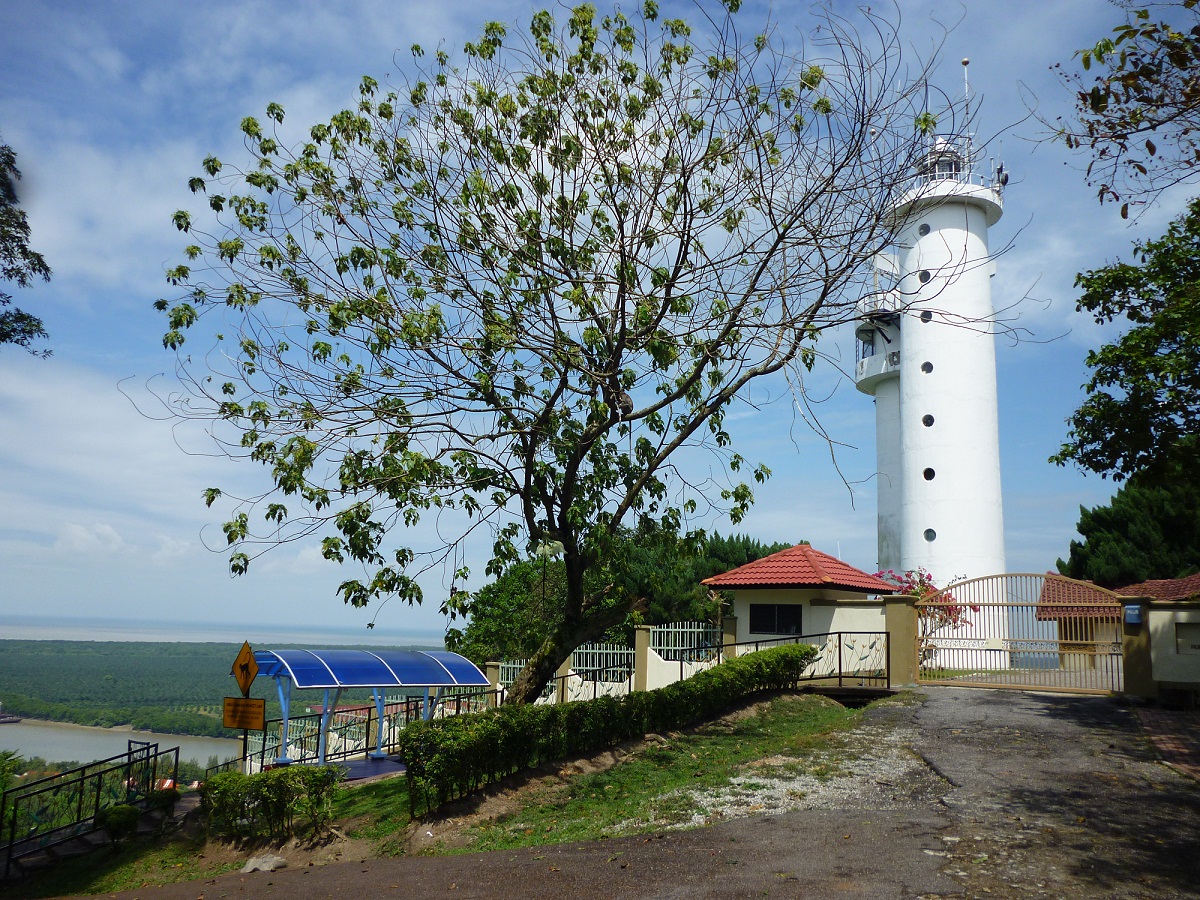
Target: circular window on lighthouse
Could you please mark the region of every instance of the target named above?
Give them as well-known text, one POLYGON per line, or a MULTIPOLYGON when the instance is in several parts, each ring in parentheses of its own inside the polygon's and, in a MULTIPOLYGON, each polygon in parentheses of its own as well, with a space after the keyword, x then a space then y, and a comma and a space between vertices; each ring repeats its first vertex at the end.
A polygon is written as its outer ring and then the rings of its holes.
POLYGON ((933 317, 933 313, 929 310, 925 310, 920 313, 920 320, 925 323, 931 322, 933 317))
POLYGON ((931 273, 927 270, 921 270, 918 274, 919 281, 924 284, 928 283, 931 279, 931 273))
POLYGON ((922 422, 925 427, 931 427, 934 423, 934 418, 931 414, 927 414, 922 417, 922 422))
POLYGON ((920 368, 923 373, 927 374, 932 373, 933 369, 933 365, 930 361, 926 361, 921 364, 920 368))
POLYGON ((934 529, 930 528, 925 530, 923 534, 924 538, 927 542, 933 542, 936 538, 936 533, 934 529))
POLYGON ((918 234, 921 236, 927 236, 930 232, 930 226, 927 224, 921 224, 918 229, 918 234))
POLYGON ((934 469, 930 468, 925 468, 922 473, 924 480, 928 481, 932 481, 935 477, 935 473, 934 469))

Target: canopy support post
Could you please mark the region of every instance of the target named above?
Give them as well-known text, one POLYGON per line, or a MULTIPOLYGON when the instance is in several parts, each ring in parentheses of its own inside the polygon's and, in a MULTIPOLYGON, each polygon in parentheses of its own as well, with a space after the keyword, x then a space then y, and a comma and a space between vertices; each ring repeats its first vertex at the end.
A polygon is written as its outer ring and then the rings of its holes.
POLYGON ((327 738, 329 725, 343 690, 339 687, 335 690, 332 704, 330 700, 330 692, 328 688, 324 689, 324 706, 321 719, 321 729, 318 744, 318 765, 326 765, 327 738))
POLYGON ((279 754, 275 760, 277 766, 289 765, 292 761, 287 755, 290 708, 290 698, 292 683, 291 679, 277 674, 275 678, 280 703, 282 719, 281 724, 281 732, 279 754))
POLYGON ((377 737, 375 750, 368 754, 369 757, 376 759, 386 758, 387 754, 383 750, 383 745, 385 722, 384 695, 382 689, 373 687, 372 692, 376 707, 377 715, 377 737))
POLYGON ((426 687, 424 699, 423 719, 427 722, 431 720, 438 704, 440 703, 444 687, 438 687, 433 695, 432 704, 430 696, 433 691, 432 687, 426 687))

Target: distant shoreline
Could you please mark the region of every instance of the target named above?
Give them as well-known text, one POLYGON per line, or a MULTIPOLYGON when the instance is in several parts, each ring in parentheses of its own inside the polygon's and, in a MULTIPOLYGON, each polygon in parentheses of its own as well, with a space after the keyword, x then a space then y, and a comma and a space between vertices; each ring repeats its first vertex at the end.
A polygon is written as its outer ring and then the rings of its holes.
POLYGON ((74 618, 66 622, 53 617, 25 615, 0 615, 0 639, 44 641, 164 643, 208 643, 237 644, 248 641, 254 646, 366 646, 443 649, 444 633, 435 630, 417 629, 404 631, 382 627, 369 630, 363 627, 311 627, 288 623, 235 623, 171 622, 163 620, 125 620, 102 618, 74 618))

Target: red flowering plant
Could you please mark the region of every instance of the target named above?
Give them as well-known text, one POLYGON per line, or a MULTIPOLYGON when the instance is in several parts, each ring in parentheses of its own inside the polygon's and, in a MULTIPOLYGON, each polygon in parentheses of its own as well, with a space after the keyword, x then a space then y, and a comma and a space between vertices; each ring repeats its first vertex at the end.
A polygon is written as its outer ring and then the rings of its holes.
POLYGON ((900 573, 890 570, 875 573, 877 577, 897 587, 900 591, 917 598, 918 626, 918 643, 920 650, 920 662, 929 662, 936 655, 936 648, 931 645, 932 639, 939 631, 971 626, 970 612, 979 612, 980 606, 960 602, 951 591, 939 589, 928 571, 921 567, 900 573), (937 596, 936 602, 927 602, 937 596))

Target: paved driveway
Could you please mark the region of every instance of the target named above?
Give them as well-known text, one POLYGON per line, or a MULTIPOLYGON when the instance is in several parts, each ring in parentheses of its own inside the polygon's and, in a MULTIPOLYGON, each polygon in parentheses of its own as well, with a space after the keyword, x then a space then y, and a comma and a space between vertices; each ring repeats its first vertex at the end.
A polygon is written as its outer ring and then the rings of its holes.
POLYGON ((807 809, 735 820, 691 831, 489 854, 378 860, 242 875, 105 896, 151 900, 215 900, 228 897, 335 898, 419 897, 592 898, 643 897, 1000 897, 1143 898, 1200 897, 1200 789, 1195 781, 1159 764, 1133 712, 1104 698, 930 687, 922 704, 879 708, 871 712, 859 738, 868 741, 898 740, 914 762, 904 784, 893 784, 873 767, 869 750, 844 784, 844 801, 807 809))

